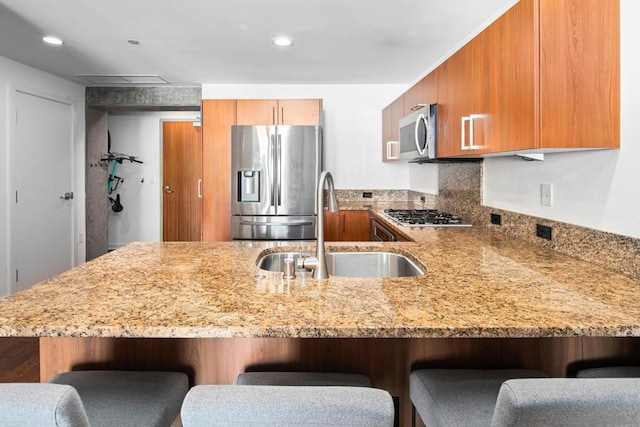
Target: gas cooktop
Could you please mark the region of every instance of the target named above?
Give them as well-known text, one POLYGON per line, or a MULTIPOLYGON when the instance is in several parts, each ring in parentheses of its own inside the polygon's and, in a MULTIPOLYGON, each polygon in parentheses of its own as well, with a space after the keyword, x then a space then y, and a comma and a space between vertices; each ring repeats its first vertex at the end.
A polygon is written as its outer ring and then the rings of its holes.
POLYGON ((463 222, 461 218, 452 214, 433 209, 385 209, 384 214, 397 223, 404 226, 419 227, 448 226, 471 226, 471 224, 463 222))

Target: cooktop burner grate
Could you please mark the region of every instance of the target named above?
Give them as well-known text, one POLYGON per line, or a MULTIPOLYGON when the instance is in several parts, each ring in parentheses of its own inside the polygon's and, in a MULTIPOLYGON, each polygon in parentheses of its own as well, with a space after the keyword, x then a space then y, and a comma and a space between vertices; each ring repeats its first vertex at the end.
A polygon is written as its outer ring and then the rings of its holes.
POLYGON ((404 226, 430 227, 433 226, 471 226, 471 224, 465 222, 458 216, 445 212, 434 209, 385 209, 384 212, 387 216, 396 222, 404 226))

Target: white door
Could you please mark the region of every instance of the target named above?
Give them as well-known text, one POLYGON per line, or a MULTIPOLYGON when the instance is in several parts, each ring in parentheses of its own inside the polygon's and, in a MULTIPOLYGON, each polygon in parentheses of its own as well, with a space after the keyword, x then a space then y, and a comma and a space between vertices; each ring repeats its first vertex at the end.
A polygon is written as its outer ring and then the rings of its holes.
POLYGON ((15 130, 11 148, 11 167, 13 208, 11 218, 12 243, 11 258, 12 293, 25 289, 38 282, 71 268, 74 260, 73 240, 74 202, 72 195, 72 110, 71 105, 16 90, 16 115, 15 130))

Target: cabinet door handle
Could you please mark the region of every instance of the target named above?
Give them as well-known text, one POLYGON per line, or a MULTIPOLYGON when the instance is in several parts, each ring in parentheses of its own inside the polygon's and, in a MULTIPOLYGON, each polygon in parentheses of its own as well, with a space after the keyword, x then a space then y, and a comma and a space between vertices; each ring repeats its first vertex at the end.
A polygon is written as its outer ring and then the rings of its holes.
POLYGON ((387 160, 392 160, 399 159, 399 155, 394 155, 393 150, 394 152, 394 146, 397 146, 399 143, 399 141, 388 141, 386 146, 387 152, 387 160))
POLYGON ((471 145, 467 146, 466 143, 466 127, 465 123, 470 122, 469 127, 470 125, 470 133, 473 134, 473 130, 472 125, 473 122, 470 116, 463 116, 461 119, 461 150, 466 151, 471 149, 471 145))
POLYGON ((342 221, 343 225, 342 230, 344 232, 346 232, 346 214, 343 214, 342 217, 342 221))
POLYGON ((200 179, 198 179, 197 184, 197 194, 198 198, 202 198, 202 180, 200 179))
POLYGON ((484 115, 478 114, 472 114, 469 116, 470 120, 470 142, 469 149, 478 149, 482 147, 475 145, 474 138, 474 123, 476 119, 482 119, 484 115))
POLYGON ((275 125, 277 124, 276 119, 276 107, 272 107, 272 124, 275 125))
POLYGON ((284 109, 285 108, 281 107, 281 112, 280 119, 279 123, 284 125, 284 109))

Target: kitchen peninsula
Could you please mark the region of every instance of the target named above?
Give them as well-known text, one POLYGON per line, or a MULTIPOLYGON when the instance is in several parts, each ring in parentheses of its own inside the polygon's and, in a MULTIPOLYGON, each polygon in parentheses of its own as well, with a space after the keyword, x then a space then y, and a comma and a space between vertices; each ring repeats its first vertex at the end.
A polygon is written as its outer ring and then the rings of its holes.
POLYGON ((425 276, 398 278, 363 278, 331 277, 322 283, 300 275, 294 280, 284 280, 280 274, 257 269, 255 261, 261 253, 290 250, 312 251, 314 245, 286 242, 164 243, 135 243, 66 272, 22 292, 0 300, 0 336, 41 336, 41 380, 46 381, 56 372, 73 369, 112 368, 180 369, 190 374, 193 383, 230 383, 238 373, 248 370, 327 370, 365 373, 375 385, 400 398, 401 425, 409 424, 408 374, 415 367, 537 367, 552 376, 567 376, 581 367, 609 363, 631 363, 640 360, 640 281, 509 237, 486 228, 410 228, 391 225, 416 241, 399 243, 328 243, 328 250, 367 251, 384 249, 409 256, 426 268, 425 276))

